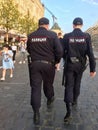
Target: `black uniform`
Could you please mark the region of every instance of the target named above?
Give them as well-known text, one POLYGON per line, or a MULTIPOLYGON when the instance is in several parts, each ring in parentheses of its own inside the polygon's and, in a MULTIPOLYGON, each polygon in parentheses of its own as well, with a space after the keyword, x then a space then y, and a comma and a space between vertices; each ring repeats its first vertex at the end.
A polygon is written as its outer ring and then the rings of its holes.
POLYGON ((43 88, 45 95, 48 98, 46 99, 51 99, 54 95, 53 83, 55 74, 55 64, 60 62, 60 60, 62 56, 63 51, 58 38, 57 37, 56 33, 49 31, 43 27, 39 27, 35 32, 31 33, 28 37, 27 46, 27 50, 29 53, 31 57, 31 61, 32 61, 30 66, 31 82, 31 104, 33 108, 34 112, 35 111, 39 110, 41 103, 41 86, 43 80, 43 88))
POLYGON ((90 72, 95 72, 95 65, 96 65, 93 53, 91 42, 91 38, 89 34, 87 33, 82 32, 81 30, 77 28, 78 29, 74 29, 73 32, 69 33, 64 35, 63 41, 64 47, 64 52, 67 52, 64 55, 64 59, 66 59, 65 57, 67 56, 67 62, 65 66, 66 67, 65 72, 66 81, 65 86, 65 92, 64 101, 67 103, 71 102, 76 101, 80 93, 80 85, 83 72, 84 67, 85 69, 86 60, 86 56, 88 56, 89 60, 90 72))

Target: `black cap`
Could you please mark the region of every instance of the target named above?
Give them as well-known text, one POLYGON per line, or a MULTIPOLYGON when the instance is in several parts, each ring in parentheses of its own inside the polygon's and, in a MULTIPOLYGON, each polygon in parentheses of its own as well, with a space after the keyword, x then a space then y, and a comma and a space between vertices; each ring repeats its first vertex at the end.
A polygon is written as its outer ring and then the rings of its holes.
POLYGON ((73 22, 74 25, 83 25, 83 21, 82 18, 78 17, 74 19, 73 22))
POLYGON ((43 17, 39 19, 39 25, 45 25, 49 24, 49 20, 47 18, 43 17))

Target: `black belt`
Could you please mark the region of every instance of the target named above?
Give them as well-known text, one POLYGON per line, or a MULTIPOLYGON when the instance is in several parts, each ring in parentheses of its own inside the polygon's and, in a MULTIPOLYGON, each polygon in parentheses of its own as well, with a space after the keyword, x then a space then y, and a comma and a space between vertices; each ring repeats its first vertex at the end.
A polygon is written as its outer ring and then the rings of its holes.
POLYGON ((32 61, 32 64, 34 62, 38 62, 48 64, 53 65, 53 63, 45 60, 34 60, 36 61, 32 61))

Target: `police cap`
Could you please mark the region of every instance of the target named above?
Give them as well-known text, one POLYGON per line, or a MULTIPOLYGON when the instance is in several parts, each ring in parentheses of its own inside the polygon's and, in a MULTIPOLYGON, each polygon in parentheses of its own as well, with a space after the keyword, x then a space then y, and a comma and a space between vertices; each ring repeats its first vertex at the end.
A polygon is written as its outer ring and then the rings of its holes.
POLYGON ((73 22, 74 25, 83 25, 83 21, 82 18, 78 17, 74 19, 73 22))
POLYGON ((49 20, 47 18, 43 17, 39 19, 39 25, 45 25, 49 24, 49 20))

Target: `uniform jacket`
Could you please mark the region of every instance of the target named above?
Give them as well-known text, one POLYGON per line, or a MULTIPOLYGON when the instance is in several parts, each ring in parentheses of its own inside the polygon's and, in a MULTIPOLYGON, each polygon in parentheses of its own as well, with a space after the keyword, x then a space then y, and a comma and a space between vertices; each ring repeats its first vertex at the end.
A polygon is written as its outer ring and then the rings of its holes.
POLYGON ((71 33, 65 34, 63 38, 63 45, 64 53, 63 57, 65 58, 65 57, 67 53, 68 58, 72 57, 76 57, 80 56, 77 54, 79 53, 81 57, 85 58, 85 60, 87 55, 89 59, 90 68, 90 72, 95 72, 95 67, 96 65, 94 56, 91 42, 91 38, 89 34, 87 33, 82 32, 80 29, 74 29, 71 33), (66 51, 66 54, 65 53, 66 51))
POLYGON ((51 32, 53 31, 48 31, 48 30, 42 27, 39 27, 36 31, 28 35, 27 46, 27 50, 31 56, 31 60, 33 61, 38 60, 45 60, 51 62, 59 63, 62 56, 63 52, 62 46, 61 46, 58 38, 56 34, 57 33, 51 32))

